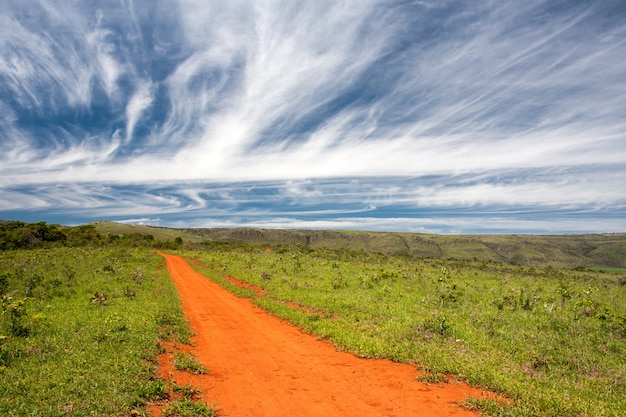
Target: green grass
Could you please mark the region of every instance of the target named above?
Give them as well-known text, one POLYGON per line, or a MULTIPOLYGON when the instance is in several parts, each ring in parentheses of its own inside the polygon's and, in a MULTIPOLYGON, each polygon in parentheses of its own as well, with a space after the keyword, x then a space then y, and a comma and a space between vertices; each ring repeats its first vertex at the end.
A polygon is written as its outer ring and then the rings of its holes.
POLYGON ((197 375, 202 374, 206 374, 208 371, 202 364, 198 362, 194 356, 188 353, 177 353, 174 364, 176 369, 180 371, 186 371, 197 375))
POLYGON ((166 417, 217 417, 216 406, 201 403, 188 399, 174 400, 169 407, 163 410, 163 415, 166 417))
POLYGON ((610 267, 598 267, 596 268, 591 268, 591 270, 602 272, 612 273, 617 274, 626 274, 626 268, 610 267))
POLYGON ((182 398, 190 400, 198 398, 201 395, 201 391, 196 387, 188 384, 184 385, 179 385, 175 384, 172 389, 174 393, 180 394, 182 398))
POLYGON ((536 416, 618 416, 626 414, 626 288, 617 275, 588 270, 570 270, 553 267, 537 268, 500 263, 463 260, 424 259, 338 250, 312 250, 296 245, 279 247, 267 253, 262 246, 217 245, 205 252, 185 252, 208 267, 199 270, 234 291, 252 298, 260 306, 323 338, 330 339, 339 347, 365 357, 385 358, 415 364, 437 376, 450 374, 477 386, 488 388, 511 399, 506 406, 477 399, 466 406, 481 407, 487 415, 536 416), (224 272, 264 288, 267 294, 259 299, 252 291, 235 287, 223 278, 224 272), (309 308, 305 310, 288 308, 288 300, 309 308))
POLYGON ((425 384, 436 384, 445 383, 449 382, 449 379, 444 375, 440 373, 430 373, 430 372, 417 376, 417 380, 425 384))
POLYGON ((131 411, 139 412, 146 401, 167 396, 166 385, 155 377, 156 357, 160 351, 159 340, 165 338, 189 339, 189 331, 182 313, 177 293, 164 267, 162 258, 151 251, 125 248, 102 247, 98 248, 65 248, 0 252, 0 293, 3 313, 0 317, 0 416, 129 416, 131 411))

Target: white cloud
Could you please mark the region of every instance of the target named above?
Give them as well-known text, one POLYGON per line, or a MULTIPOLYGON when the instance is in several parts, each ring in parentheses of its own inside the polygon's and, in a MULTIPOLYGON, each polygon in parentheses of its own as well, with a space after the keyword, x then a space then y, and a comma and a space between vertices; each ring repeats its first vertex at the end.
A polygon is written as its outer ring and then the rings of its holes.
POLYGON ((113 97, 117 94, 118 86, 118 80, 125 70, 124 65, 117 61, 115 55, 116 51, 116 47, 112 40, 113 35, 112 31, 101 27, 101 23, 103 16, 102 11, 96 10, 96 25, 86 36, 86 40, 87 44, 94 56, 97 70, 101 81, 109 97, 113 97))
MULTIPOLYGON (((240 180, 258 187, 278 187, 278 201, 296 206, 281 211, 346 214, 370 206, 446 207, 543 206, 550 208, 618 208, 624 206, 623 163, 626 159, 626 123, 622 107, 626 100, 625 23, 609 12, 613 2, 556 5, 540 0, 521 3, 481 2, 468 6, 455 2, 318 1, 218 1, 182 0, 155 7, 149 14, 135 4, 101 4, 97 10, 81 4, 39 2, 25 15, 25 6, 14 0, 0 6, 0 111, 0 133, 6 137, 0 172, 0 195, 15 199, 19 187, 47 186, 52 195, 32 200, 33 207, 85 207, 96 213, 140 218, 181 211, 206 210, 224 217, 245 203, 247 196, 233 185, 240 180), (94 190, 101 184, 137 186, 137 192, 109 200, 94 190), (166 195, 153 194, 160 180, 173 184, 166 195), (346 198, 362 203, 346 208, 346 198), (419 178, 438 178, 433 182, 417 183, 419 178), (389 178, 390 186, 370 178, 389 178), (323 202, 339 207, 315 207, 323 202)), ((280 218, 281 210, 263 210, 267 218, 280 218)), ((253 198, 249 204, 264 205, 267 200, 253 198)))
POLYGON ((130 99, 126 107, 126 141, 130 141, 133 135, 134 129, 143 112, 152 104, 153 96, 150 83, 145 82, 139 84, 135 93, 130 99))
MULTIPOLYGON (((285 217, 273 218, 244 222, 245 227, 280 229, 305 229, 316 230, 325 229, 348 230, 389 231, 399 231, 419 233, 459 234, 480 232, 485 233, 526 233, 530 234, 541 233, 547 234, 570 233, 610 233, 616 230, 623 230, 624 223, 617 219, 591 219, 586 218, 580 219, 553 217, 541 219, 521 219, 495 215, 497 216, 466 217, 426 218, 404 217, 387 218, 365 217, 346 218, 322 220, 304 220, 285 217)), ((243 224, 234 220, 212 219, 178 222, 171 223, 170 227, 195 227, 206 228, 239 227, 243 224)))
POLYGON ((158 225, 161 219, 157 218, 150 218, 144 217, 142 218, 136 218, 128 219, 116 220, 117 223, 128 224, 150 225, 158 225))
MULTIPOLYGON (((13 97, 25 106, 47 106, 60 104, 55 95, 58 91, 70 106, 83 106, 88 104, 91 98, 90 85, 93 75, 93 69, 84 55, 84 50, 80 44, 83 30, 81 18, 70 8, 52 13, 55 8, 47 7, 51 28, 47 31, 40 27, 26 26, 16 18, 9 4, 5 4, 4 11, 0 19, 0 53, 3 58, 0 62, 0 74, 11 80, 10 87, 14 95, 13 97), (42 101, 44 97, 52 102, 42 101)), ((32 14, 37 15, 37 7, 33 7, 32 14)), ((49 6, 46 2, 41 6, 49 6)))

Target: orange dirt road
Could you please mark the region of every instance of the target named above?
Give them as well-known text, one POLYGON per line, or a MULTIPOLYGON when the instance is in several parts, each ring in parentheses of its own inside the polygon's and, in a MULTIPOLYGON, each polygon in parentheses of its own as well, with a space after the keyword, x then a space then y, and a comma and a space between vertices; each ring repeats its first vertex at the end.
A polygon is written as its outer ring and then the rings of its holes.
POLYGON ((217 403, 220 416, 250 417, 309 416, 342 417, 401 416, 406 417, 477 416, 455 404, 471 395, 482 399, 487 393, 458 382, 441 385, 425 385, 416 380, 418 373, 415 366, 383 360, 362 359, 348 353, 336 351, 332 344, 318 339, 253 305, 249 299, 237 297, 209 279, 193 270, 182 257, 162 254, 165 258, 170 275, 178 289, 186 315, 195 334, 193 353, 209 371, 208 377, 203 379, 201 388, 208 403, 217 403))

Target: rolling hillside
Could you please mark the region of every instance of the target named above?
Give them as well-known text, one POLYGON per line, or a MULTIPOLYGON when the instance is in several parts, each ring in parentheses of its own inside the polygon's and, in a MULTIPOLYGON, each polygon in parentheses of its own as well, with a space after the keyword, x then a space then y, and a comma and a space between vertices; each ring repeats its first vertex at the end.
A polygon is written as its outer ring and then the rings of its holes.
POLYGON ((339 249, 434 258, 453 258, 500 262, 532 266, 577 267, 605 267, 626 268, 626 234, 548 235, 441 235, 412 233, 351 231, 232 228, 197 229, 177 229, 147 226, 127 225, 108 222, 93 223, 100 232, 122 234, 133 233, 150 234, 161 240, 170 240, 180 236, 187 243, 217 242, 265 245, 273 246, 298 244, 314 249, 320 248, 339 249))

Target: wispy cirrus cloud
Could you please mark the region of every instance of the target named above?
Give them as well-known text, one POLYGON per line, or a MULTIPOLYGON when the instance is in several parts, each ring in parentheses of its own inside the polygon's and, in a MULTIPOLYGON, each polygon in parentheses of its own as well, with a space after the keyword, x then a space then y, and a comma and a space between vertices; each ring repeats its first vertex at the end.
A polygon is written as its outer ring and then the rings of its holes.
MULTIPOLYGON (((533 210, 577 216, 584 212, 588 225, 593 212, 600 230, 608 224, 624 230, 626 137, 626 63, 626 11, 619 1, 587 2, 531 0, 523 3, 486 1, 471 2, 295 1, 157 1, 147 8, 140 1, 69 3, 43 0, 25 3, 11 0, 0 6, 0 131, 2 143, 0 186, 4 212, 64 213, 85 218, 151 218, 170 223, 215 218, 228 224, 275 224, 341 225, 350 214, 375 213, 362 225, 397 228, 400 223, 381 219, 437 216, 437 209, 481 212, 488 218, 533 210)), ((551 222, 539 220, 523 230, 540 230, 551 222)), ((443 225, 444 230, 468 230, 467 223, 459 219, 457 228, 443 225)), ((436 228, 422 219, 420 225, 436 228)), ((577 222, 580 231, 590 228, 577 222)))

